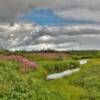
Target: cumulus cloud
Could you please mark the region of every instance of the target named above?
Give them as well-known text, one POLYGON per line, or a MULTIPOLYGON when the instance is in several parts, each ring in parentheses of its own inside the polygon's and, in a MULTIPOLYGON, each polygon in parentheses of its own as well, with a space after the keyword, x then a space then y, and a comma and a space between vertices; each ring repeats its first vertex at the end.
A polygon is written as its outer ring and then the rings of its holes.
POLYGON ((33 50, 49 49, 60 50, 69 50, 76 49, 74 50, 96 49, 100 49, 99 42, 100 44, 100 25, 94 25, 96 26, 90 25, 83 25, 75 26, 77 25, 69 26, 43 26, 33 25, 29 23, 17 23, 13 26, 5 25, 1 25, 0 28, 0 48, 3 48, 11 50, 30 50, 28 51, 33 50))

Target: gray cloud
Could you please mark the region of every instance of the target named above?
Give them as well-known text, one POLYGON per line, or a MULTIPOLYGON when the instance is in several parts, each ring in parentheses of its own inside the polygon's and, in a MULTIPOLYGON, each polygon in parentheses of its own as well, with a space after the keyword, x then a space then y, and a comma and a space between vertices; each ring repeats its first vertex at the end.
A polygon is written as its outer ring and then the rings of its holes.
POLYGON ((96 26, 90 25, 83 25, 75 26, 77 25, 69 26, 51 26, 47 27, 41 26, 35 25, 37 26, 32 25, 28 23, 19 23, 14 26, 2 25, 0 27, 0 48, 3 48, 13 50, 21 50, 23 49, 28 50, 32 50, 49 49, 64 50, 68 50, 77 49, 75 50, 82 49, 82 50, 89 49, 100 49, 99 42, 100 44, 100 25, 94 25, 96 26), (92 33, 91 31, 92 29, 92 33), (61 31, 62 30, 64 31, 61 31))
POLYGON ((37 0, 0 0, 0 23, 1 21, 4 22, 2 21, 8 22, 13 21, 16 17, 17 16, 24 13, 25 12, 29 10, 34 8, 35 7, 42 7, 46 5, 46 2, 43 0, 42 1, 42 2, 39 0, 35 1, 37 0))
POLYGON ((27 12, 26 11, 35 7, 42 7, 51 8, 56 11, 56 14, 65 18, 69 18, 82 19, 87 19, 99 21, 98 20, 100 21, 100 17, 99 19, 100 13, 100 0, 0 0, 0 21, 10 21, 14 20, 14 18, 18 15, 22 14, 23 12, 27 12), (66 10, 65 11, 61 10, 62 8, 66 10))
POLYGON ((25 8, 26 8, 26 7, 25 3, 21 2, 25 0, 0 0, 0 21, 9 21, 13 20, 18 13, 25 8))

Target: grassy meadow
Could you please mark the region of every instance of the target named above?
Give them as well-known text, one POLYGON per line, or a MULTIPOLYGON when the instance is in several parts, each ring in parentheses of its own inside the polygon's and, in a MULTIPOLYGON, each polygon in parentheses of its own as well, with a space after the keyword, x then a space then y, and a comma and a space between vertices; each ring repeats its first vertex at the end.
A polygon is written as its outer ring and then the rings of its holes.
POLYGON ((12 52, 1 50, 0 53, 0 100, 100 100, 100 77, 99 79, 100 73, 100 51, 72 51, 62 52, 52 51, 30 52, 20 51, 16 52, 12 52), (54 73, 61 72, 68 69, 74 69, 76 68, 80 68, 80 71, 69 76, 63 78, 52 80, 48 80, 46 79, 47 75, 54 73), (18 60, 13 60, 5 59, 10 56, 12 56, 11 55, 24 57, 27 65, 27 66, 22 62, 18 60), (34 62, 38 65, 36 69, 32 69, 32 68, 28 66, 26 59, 29 61, 34 62), (79 60, 81 60, 82 59, 88 59, 88 61, 86 64, 80 65, 79 60))

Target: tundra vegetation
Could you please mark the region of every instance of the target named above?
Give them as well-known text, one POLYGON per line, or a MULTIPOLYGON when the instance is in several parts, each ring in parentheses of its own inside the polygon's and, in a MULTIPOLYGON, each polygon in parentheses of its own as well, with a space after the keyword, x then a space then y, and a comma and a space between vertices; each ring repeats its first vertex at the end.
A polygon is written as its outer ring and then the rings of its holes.
POLYGON ((1 50, 0 53, 0 100, 100 100, 100 80, 99 75, 100 77, 100 51, 76 51, 62 52, 52 51, 28 52, 22 51, 16 52, 12 52, 1 50), (76 68, 80 68, 80 71, 69 76, 64 77, 64 78, 52 80, 46 80, 47 75, 55 73, 58 73, 67 70, 74 69, 76 68), (80 59, 89 59, 87 63, 82 65, 78 64, 80 59))

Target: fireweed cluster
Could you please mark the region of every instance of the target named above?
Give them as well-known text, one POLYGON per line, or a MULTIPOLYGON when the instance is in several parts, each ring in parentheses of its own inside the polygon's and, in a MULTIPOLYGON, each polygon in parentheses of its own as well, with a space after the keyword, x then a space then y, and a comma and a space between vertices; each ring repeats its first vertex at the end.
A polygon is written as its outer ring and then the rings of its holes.
POLYGON ((27 59, 21 56, 13 55, 9 55, 11 56, 0 56, 0 60, 2 60, 15 61, 20 62, 22 66, 21 68, 21 72, 26 72, 31 69, 33 70, 37 68, 37 64, 34 62, 30 61, 27 59))

